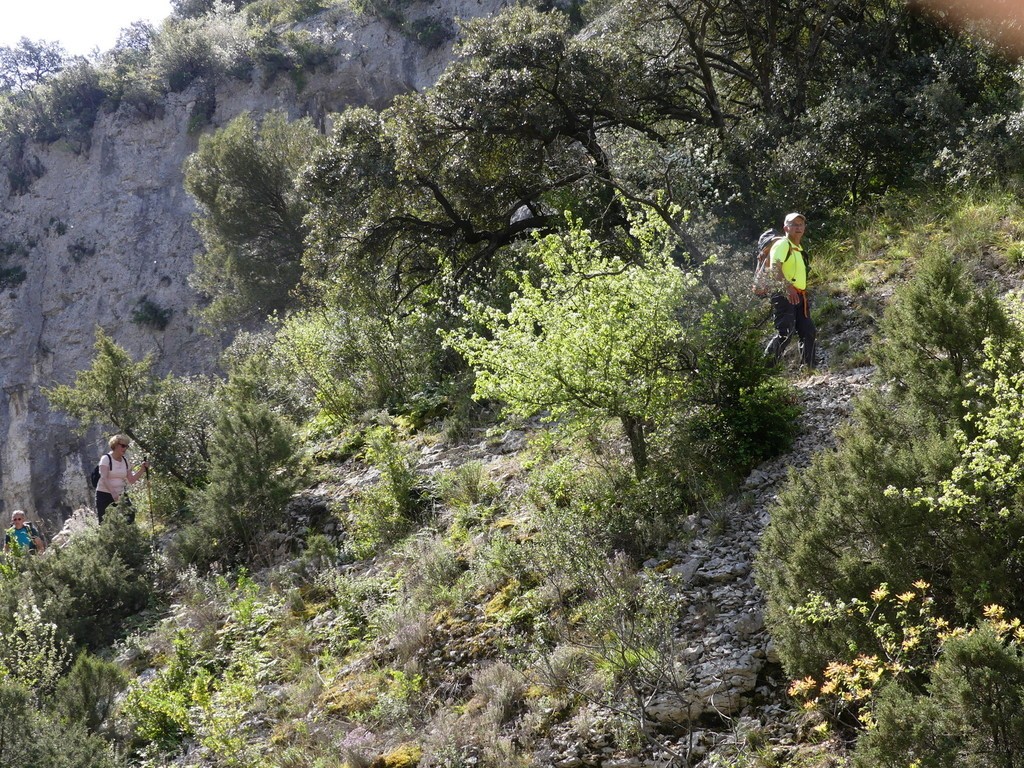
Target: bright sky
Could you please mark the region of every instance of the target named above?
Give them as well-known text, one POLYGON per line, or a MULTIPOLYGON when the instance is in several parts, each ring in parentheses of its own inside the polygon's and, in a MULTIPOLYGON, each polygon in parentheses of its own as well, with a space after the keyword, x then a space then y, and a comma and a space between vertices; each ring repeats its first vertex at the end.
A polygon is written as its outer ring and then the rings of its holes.
POLYGON ((96 47, 105 52, 113 46, 121 29, 138 20, 144 19, 157 24, 171 14, 171 0, 0 0, 0 46, 15 45, 22 36, 34 40, 58 41, 71 55, 87 55, 96 47))

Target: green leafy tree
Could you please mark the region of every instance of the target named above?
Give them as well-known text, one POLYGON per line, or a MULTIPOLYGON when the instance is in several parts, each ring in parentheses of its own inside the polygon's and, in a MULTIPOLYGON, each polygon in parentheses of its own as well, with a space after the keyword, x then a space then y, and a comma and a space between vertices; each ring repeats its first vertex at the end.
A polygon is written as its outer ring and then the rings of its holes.
MULTIPOLYGON (((622 186, 612 162, 611 148, 615 132, 647 132, 649 119, 623 86, 641 76, 642 63, 625 58, 605 42, 572 37, 565 16, 516 7, 490 20, 467 23, 459 58, 428 93, 400 98, 381 113, 364 108, 346 111, 337 121, 329 144, 305 171, 303 190, 310 202, 311 248, 307 263, 310 281, 344 302, 361 298, 383 314, 405 306, 451 306, 457 294, 503 295, 505 268, 523 265, 517 245, 566 226, 562 211, 570 210, 604 239, 629 232, 625 208, 615 190, 622 186)), ((664 204, 657 207, 675 229, 692 261, 701 262, 702 252, 683 217, 664 204)))
POLYGON ((600 418, 618 418, 629 442, 636 473, 643 474, 648 464, 648 431, 683 402, 691 386, 679 364, 688 329, 681 311, 698 296, 697 279, 675 267, 665 253, 673 246, 663 227, 651 222, 641 239, 644 255, 632 254, 643 266, 630 267, 622 257, 605 252, 599 242, 576 220, 565 235, 551 235, 539 240, 532 253, 541 267, 537 275, 525 271, 515 277, 515 288, 509 312, 479 304, 469 305, 470 315, 482 332, 448 338, 476 370, 476 397, 502 400, 510 412, 525 416, 544 411, 551 418, 587 423, 600 418))
POLYGON ((195 221, 206 248, 197 255, 192 284, 212 300, 202 313, 206 321, 231 324, 264 317, 293 303, 289 293, 299 280, 306 228, 303 222, 307 209, 305 200, 295 192, 295 178, 319 142, 319 135, 308 119, 289 123, 283 113, 268 114, 259 125, 248 113, 236 118, 220 132, 201 138, 199 150, 185 163, 185 186, 202 209, 195 221))
POLYGON ((194 83, 203 83, 208 90, 218 78, 230 72, 248 71, 254 46, 254 41, 244 17, 226 3, 214 3, 209 13, 199 18, 184 18, 174 15, 161 26, 160 32, 152 42, 151 70, 163 87, 177 93, 183 91, 194 83))
POLYGON ((214 396, 220 384, 208 377, 157 377, 153 370, 153 360, 151 354, 137 362, 102 329, 97 327, 94 359, 91 367, 77 374, 73 385, 59 385, 44 391, 51 404, 77 420, 82 432, 96 426, 106 428, 113 427, 132 438, 154 461, 156 471, 165 473, 187 487, 196 487, 204 481, 210 457, 209 438, 213 423, 214 396))
POLYGON ((65 54, 58 42, 34 41, 22 37, 17 45, 0 47, 0 91, 15 92, 29 91, 60 72, 64 64, 65 54))
POLYGON ((44 391, 50 402, 77 420, 84 430, 93 424, 113 425, 137 441, 138 426, 146 412, 152 409, 156 391, 156 380, 152 373, 153 363, 151 354, 138 363, 101 328, 96 328, 95 356, 91 368, 76 374, 74 386, 60 385, 44 391))
POLYGON ((1006 153, 1007 116, 1019 110, 1020 89, 1013 77, 1013 59, 977 35, 978 29, 958 30, 898 3, 846 0, 830 3, 741 0, 672 0, 660 3, 626 0, 607 23, 612 37, 628 59, 645 62, 644 75, 627 81, 637 101, 646 105, 655 132, 677 138, 662 152, 645 153, 657 162, 638 163, 630 175, 652 179, 686 207, 746 223, 774 218, 777 201, 784 199, 799 210, 830 211, 920 177, 997 178, 1016 161, 1006 153))
POLYGON ((100 77, 104 88, 114 105, 129 104, 146 116, 154 117, 159 92, 150 67, 154 41, 157 34, 155 27, 144 21, 137 21, 121 30, 113 47, 102 55, 100 77))
POLYGON ((16 46, 0 46, 0 108, 0 122, 5 132, 13 136, 22 138, 33 136, 39 126, 49 124, 46 100, 40 93, 42 85, 59 73, 64 66, 66 55, 58 43, 50 43, 41 40, 35 42, 23 37, 16 46))

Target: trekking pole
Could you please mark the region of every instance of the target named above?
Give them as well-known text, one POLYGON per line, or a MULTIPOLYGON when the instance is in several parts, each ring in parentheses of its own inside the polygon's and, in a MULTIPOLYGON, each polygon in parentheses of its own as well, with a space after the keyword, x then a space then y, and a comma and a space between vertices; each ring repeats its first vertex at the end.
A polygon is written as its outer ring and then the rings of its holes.
POLYGON ((145 474, 146 483, 148 506, 148 510, 150 521, 149 529, 152 535, 154 529, 153 504, 152 489, 150 475, 150 467, 148 461, 148 457, 144 455, 143 459, 146 464, 146 476, 145 474))

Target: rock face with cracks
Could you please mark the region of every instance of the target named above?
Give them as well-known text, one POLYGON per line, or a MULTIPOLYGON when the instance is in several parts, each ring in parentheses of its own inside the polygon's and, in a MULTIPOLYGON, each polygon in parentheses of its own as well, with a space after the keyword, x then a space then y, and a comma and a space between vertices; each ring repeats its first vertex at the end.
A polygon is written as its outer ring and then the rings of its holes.
MULTIPOLYGON (((80 438, 64 415, 51 410, 41 388, 74 381, 75 373, 91 365, 96 326, 100 326, 137 359, 152 351, 158 374, 187 374, 212 370, 226 338, 201 334, 190 311, 199 299, 186 282, 201 243, 191 223, 197 209, 183 188, 183 162, 196 150, 201 133, 221 127, 246 110, 258 115, 280 109, 293 118, 309 115, 323 130, 329 130, 331 114, 352 105, 385 106, 396 94, 430 88, 451 58, 451 46, 428 51, 385 21, 329 12, 301 24, 333 47, 334 59, 307 79, 300 91, 288 77, 277 77, 264 86, 262 73, 256 72, 249 81, 225 80, 216 87, 216 108, 209 125, 200 132, 189 130, 200 87, 166 95, 154 119, 145 119, 128 107, 99 114, 86 149, 77 153, 61 142, 47 145, 28 143, 21 150, 0 138, 0 242, 6 255, 1 266, 24 270, 24 281, 3 287, 0 296, 0 518, 17 507, 55 528, 77 507, 92 502, 87 475, 104 447, 104 436, 97 430, 80 438), (8 173, 16 163, 27 163, 41 173, 22 194, 13 194, 8 173), (170 318, 163 330, 132 321, 140 307, 154 306, 170 318)), ((470 18, 497 13, 509 0, 445 0, 425 8, 434 16, 470 18)))

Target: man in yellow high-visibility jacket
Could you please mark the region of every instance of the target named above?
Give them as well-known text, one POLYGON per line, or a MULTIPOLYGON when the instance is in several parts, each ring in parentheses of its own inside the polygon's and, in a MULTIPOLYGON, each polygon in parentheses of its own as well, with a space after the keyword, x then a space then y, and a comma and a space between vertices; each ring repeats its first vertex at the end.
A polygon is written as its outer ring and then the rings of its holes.
POLYGON ((806 229, 806 219, 802 214, 793 212, 787 215, 784 221, 785 238, 781 238, 772 246, 770 255, 771 265, 783 289, 771 298, 776 334, 768 344, 764 354, 777 363, 795 331, 799 338, 802 365, 812 369, 815 364, 815 349, 816 329, 810 314, 809 300, 807 292, 807 262, 801 242, 806 229))

